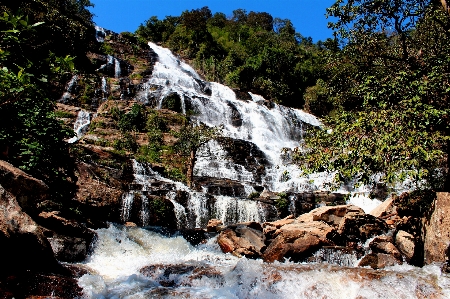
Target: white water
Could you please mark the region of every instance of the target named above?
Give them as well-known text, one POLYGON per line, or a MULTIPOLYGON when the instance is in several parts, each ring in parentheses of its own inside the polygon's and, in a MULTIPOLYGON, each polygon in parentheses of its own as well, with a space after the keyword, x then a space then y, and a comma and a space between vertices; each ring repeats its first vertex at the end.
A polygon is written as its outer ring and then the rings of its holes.
POLYGON ((140 221, 143 227, 150 223, 148 213, 145 212, 148 207, 148 201, 145 196, 145 192, 152 191, 152 182, 167 182, 166 188, 170 189, 166 194, 167 198, 172 202, 177 220, 177 228, 196 228, 205 227, 210 218, 217 218, 222 220, 224 224, 253 221, 263 222, 266 221, 265 215, 266 211, 260 206, 259 202, 245 199, 226 196, 215 196, 215 201, 213 205, 205 193, 191 190, 180 182, 176 182, 161 176, 156 172, 136 161, 132 159, 133 165, 134 180, 131 189, 123 195, 121 217, 122 222, 126 222, 130 220, 130 212, 136 196, 142 197, 142 207, 140 211, 140 221), (187 192, 188 197, 186 207, 184 207, 176 201, 176 194, 175 190, 187 192), (213 211, 211 217, 209 217, 209 210, 213 211))
MULTIPOLYGON (((223 132, 224 136, 247 141, 252 143, 263 152, 269 164, 265 166, 265 172, 259 184, 271 191, 278 192, 288 191, 297 192, 308 192, 322 190, 330 191, 330 186, 333 181, 333 175, 319 173, 303 177, 298 167, 291 162, 292 150, 301 144, 305 132, 304 127, 308 125, 313 126, 321 126, 320 121, 312 115, 300 110, 273 104, 273 108, 269 109, 264 104, 264 97, 250 93, 252 101, 238 100, 234 91, 223 85, 213 82, 202 82, 199 75, 188 65, 176 57, 167 49, 152 43, 148 43, 158 56, 158 60, 155 64, 152 77, 147 83, 143 85, 143 89, 137 97, 141 102, 148 102, 152 96, 160 100, 156 106, 160 108, 165 97, 170 94, 177 93, 182 101, 183 113, 189 107, 196 112, 195 119, 210 126, 223 126, 223 132), (242 124, 238 126, 233 126, 233 117, 236 113, 239 116, 242 124), (210 93, 205 93, 203 85, 210 89, 210 93)), ((250 183, 259 182, 254 174, 243 166, 233 162, 217 141, 211 141, 200 153, 194 171, 195 175, 219 178, 224 178, 239 181, 245 185, 247 190, 251 190, 250 183), (206 150, 210 155, 205 155, 206 150)), ((377 203, 367 198, 370 190, 342 186, 338 192, 344 193, 359 194, 353 201, 367 210, 377 203)))
POLYGON ((70 98, 71 100, 72 95, 71 94, 73 87, 77 81, 78 79, 78 75, 74 75, 69 81, 66 85, 65 91, 61 97, 58 101, 58 102, 63 103, 67 103, 70 98))
POLYGON ((77 118, 74 124, 74 131, 77 135, 73 137, 68 140, 68 143, 73 143, 77 141, 82 138, 82 137, 87 131, 89 127, 91 120, 90 113, 84 110, 80 110, 78 114, 77 118))
POLYGON ((165 237, 153 232, 138 228, 128 228, 111 225, 108 229, 97 229, 98 239, 93 253, 82 266, 91 272, 79 278, 79 285, 83 287, 85 293, 84 298, 252 298, 325 298, 329 299, 376 298, 450 298, 450 280, 448 276, 441 273, 437 266, 427 266, 423 268, 408 266, 396 266, 381 270, 336 266, 329 264, 308 264, 280 263, 266 264, 259 260, 239 259, 228 254, 222 254, 214 239, 197 247, 192 246, 179 236, 165 237), (154 266, 144 275, 138 271, 145 266, 154 266))

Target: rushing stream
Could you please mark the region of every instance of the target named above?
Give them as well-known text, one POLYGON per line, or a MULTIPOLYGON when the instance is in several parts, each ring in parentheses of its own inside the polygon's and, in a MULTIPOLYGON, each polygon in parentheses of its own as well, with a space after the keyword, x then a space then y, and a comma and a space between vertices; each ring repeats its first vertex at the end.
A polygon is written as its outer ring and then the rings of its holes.
POLYGON ((289 262, 268 264, 258 260, 240 259, 228 254, 223 254, 213 238, 206 243, 193 247, 180 236, 164 236, 151 230, 112 225, 108 228, 97 230, 98 240, 94 250, 89 258, 82 266, 89 269, 93 274, 86 274, 79 279, 79 285, 83 287, 86 298, 125 298, 129 299, 146 298, 290 298, 337 298, 341 299, 384 298, 388 299, 401 298, 450 298, 450 280, 448 276, 441 274, 438 266, 428 266, 420 268, 405 265, 401 266, 389 267, 383 270, 340 266, 356 259, 333 257, 333 263, 294 264, 289 262))

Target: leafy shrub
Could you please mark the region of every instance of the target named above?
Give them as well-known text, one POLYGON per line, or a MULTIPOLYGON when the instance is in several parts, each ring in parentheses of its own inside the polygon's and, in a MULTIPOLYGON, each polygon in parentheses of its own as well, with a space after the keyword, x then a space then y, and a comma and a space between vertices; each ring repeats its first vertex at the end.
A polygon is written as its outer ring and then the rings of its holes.
POLYGON ((248 197, 250 199, 254 199, 259 197, 260 195, 260 193, 258 192, 253 192, 249 194, 248 197))
POLYGON ((113 147, 117 150, 127 150, 132 152, 136 152, 138 148, 138 145, 135 138, 131 133, 125 132, 123 135, 123 137, 119 139, 114 141, 113 147))

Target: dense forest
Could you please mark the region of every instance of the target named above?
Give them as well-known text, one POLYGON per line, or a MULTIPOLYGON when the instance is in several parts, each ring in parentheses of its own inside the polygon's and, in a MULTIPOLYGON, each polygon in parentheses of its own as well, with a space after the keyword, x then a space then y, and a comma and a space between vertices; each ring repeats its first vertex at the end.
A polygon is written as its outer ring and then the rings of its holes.
MULTIPOLYGON (((152 16, 137 28, 136 32, 122 34, 141 44, 149 40, 166 46, 193 65, 207 80, 220 82, 242 91, 251 91, 283 105, 305 109, 323 119, 324 128, 312 130, 298 152, 297 163, 307 171, 337 171, 337 181, 348 181, 356 178, 366 183, 377 177, 380 182, 391 183, 409 178, 416 182, 428 182, 430 188, 443 188, 448 167, 449 114, 450 17, 446 1, 378 1, 361 0, 357 1, 338 1, 326 11, 328 15, 336 17, 338 21, 330 25, 335 31, 335 38, 314 44, 311 39, 298 33, 289 20, 275 18, 268 13, 236 9, 230 17, 220 12, 213 15, 207 7, 183 12, 180 16, 169 16, 162 20, 152 16)), ((96 42, 92 15, 88 9, 93 4, 86 0, 40 0, 31 2, 19 1, 1 5, 0 76, 0 144, 2 158, 40 178, 54 183, 64 177, 68 167, 69 147, 63 140, 74 134, 60 125, 54 111, 54 104, 72 74, 92 71, 93 67, 86 54, 94 50, 108 54, 109 48, 96 42)))

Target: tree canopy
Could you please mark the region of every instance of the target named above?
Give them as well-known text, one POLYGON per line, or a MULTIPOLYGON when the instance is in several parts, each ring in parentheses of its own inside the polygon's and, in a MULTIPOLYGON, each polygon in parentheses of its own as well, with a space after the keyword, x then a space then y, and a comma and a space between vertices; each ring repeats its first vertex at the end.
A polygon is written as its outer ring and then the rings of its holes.
POLYGON ((185 11, 178 17, 168 16, 163 21, 154 16, 139 26, 136 32, 141 38, 157 42, 161 42, 183 57, 192 61, 194 65, 208 80, 223 83, 235 88, 255 92, 275 101, 290 106, 303 107, 303 95, 307 87, 314 85, 317 79, 322 77, 322 62, 321 58, 322 46, 313 44, 311 38, 305 38, 296 32, 291 22, 286 19, 273 18, 268 12, 248 12, 242 9, 234 10, 232 16, 227 17, 222 13, 212 14, 208 7, 185 11))
POLYGON ((327 10, 329 16, 338 17, 337 21, 331 24, 342 47, 330 52, 326 64, 328 78, 310 91, 317 107, 329 107, 324 110, 324 127, 320 130, 312 130, 306 140, 306 151, 297 156, 299 163, 310 171, 327 171, 335 174, 338 181, 349 181, 355 178, 364 183, 376 182, 393 183, 407 179, 434 188, 443 188, 448 166, 450 130, 449 109, 450 23, 449 12, 440 1, 424 1, 412 0, 404 1, 370 0, 347 1, 339 0, 327 10))

